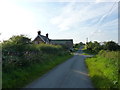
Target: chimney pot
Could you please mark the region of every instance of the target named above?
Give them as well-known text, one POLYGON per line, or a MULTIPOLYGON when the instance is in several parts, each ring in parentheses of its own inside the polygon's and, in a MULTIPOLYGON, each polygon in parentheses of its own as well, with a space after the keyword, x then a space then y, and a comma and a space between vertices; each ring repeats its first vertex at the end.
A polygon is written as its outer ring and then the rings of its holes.
POLYGON ((46 35, 47 39, 48 37, 48 32, 46 35))
POLYGON ((41 31, 38 31, 38 35, 41 35, 41 31))

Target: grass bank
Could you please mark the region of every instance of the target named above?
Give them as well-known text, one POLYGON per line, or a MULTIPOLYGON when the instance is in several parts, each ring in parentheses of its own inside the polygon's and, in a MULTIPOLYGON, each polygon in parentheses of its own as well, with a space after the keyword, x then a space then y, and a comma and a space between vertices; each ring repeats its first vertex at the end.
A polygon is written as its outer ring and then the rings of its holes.
POLYGON ((120 74, 119 72, 118 74, 118 67, 119 69, 118 62, 118 57, 120 60, 120 56, 118 55, 120 52, 118 51, 100 51, 99 54, 91 58, 87 58, 86 61, 87 66, 89 71, 89 74, 95 87, 98 88, 120 88, 120 84, 118 78, 118 77, 120 74))
POLYGON ((73 56, 69 54, 64 54, 66 55, 58 56, 53 55, 47 59, 50 59, 48 60, 47 60, 42 63, 38 63, 32 64, 28 67, 23 68, 19 68, 15 70, 8 73, 4 73, 4 72, 2 73, 3 77, 3 83, 2 81, 3 88, 18 88, 23 87, 34 80, 38 78, 53 68, 59 64, 65 61, 71 57, 73 56))

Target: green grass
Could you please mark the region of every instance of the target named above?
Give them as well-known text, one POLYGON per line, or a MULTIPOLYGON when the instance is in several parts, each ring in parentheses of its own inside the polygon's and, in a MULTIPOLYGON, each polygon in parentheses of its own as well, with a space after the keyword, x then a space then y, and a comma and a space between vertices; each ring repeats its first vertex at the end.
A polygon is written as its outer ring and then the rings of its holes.
POLYGON ((120 58, 120 56, 117 54, 120 52, 106 51, 101 51, 99 54, 91 58, 87 58, 86 61, 87 66, 89 71, 89 74, 95 87, 98 88, 120 88, 120 84, 117 83, 119 83, 118 80, 118 74, 120 75, 118 72, 118 58, 120 58))
POLYGON ((74 48, 74 52, 78 51, 80 49, 78 48, 74 48))
POLYGON ((91 55, 87 53, 86 53, 82 53, 82 55, 91 55))
POLYGON ((98 54, 92 51, 88 50, 87 49, 84 45, 84 48, 82 50, 83 52, 89 55, 91 54, 94 55, 98 54))
POLYGON ((84 53, 85 52, 86 54, 90 54, 95 55, 97 54, 91 51, 86 49, 82 49, 84 53))
POLYGON ((53 68, 59 64, 65 61, 71 57, 73 56, 71 55, 67 54, 63 56, 56 56, 50 59, 51 60, 46 60, 45 62, 38 64, 40 63, 36 64, 32 64, 32 65, 28 67, 22 68, 21 69, 19 68, 13 71, 8 73, 4 73, 4 72, 2 73, 3 79, 3 83, 2 81, 3 87, 4 88, 18 88, 26 86, 28 84, 34 80, 38 78, 53 68))

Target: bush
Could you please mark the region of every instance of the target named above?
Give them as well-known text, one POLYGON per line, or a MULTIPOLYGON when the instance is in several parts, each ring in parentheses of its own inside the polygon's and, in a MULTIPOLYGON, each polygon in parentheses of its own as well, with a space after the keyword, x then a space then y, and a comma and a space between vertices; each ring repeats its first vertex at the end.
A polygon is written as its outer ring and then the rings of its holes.
POLYGON ((14 70, 15 68, 16 67, 21 68, 29 66, 32 64, 37 63, 43 63, 46 59, 47 61, 48 57, 52 56, 63 55, 65 52, 63 48, 61 48, 63 47, 58 45, 42 44, 35 44, 31 43, 31 40, 29 38, 22 35, 18 36, 14 36, 8 40, 3 42, 2 45, 3 56, 2 57, 3 61, 2 65, 3 63, 3 71, 5 71, 14 70))
POLYGON ((43 44, 37 44, 31 43, 31 40, 29 38, 22 35, 20 36, 14 36, 8 40, 0 44, 3 48, 2 49, 3 53, 2 51, 2 63, 3 79, 3 83, 2 81, 3 88, 10 88, 23 87, 23 85, 27 84, 33 80, 39 77, 58 64, 59 64, 64 61, 71 57, 72 56, 68 54, 62 46, 57 45, 43 44))
POLYGON ((105 50, 115 51, 120 50, 120 46, 116 43, 113 41, 107 41, 109 42, 105 42, 104 47, 105 50))
POLYGON ((119 51, 120 50, 120 46, 116 43, 112 41, 104 42, 104 44, 103 45, 99 45, 101 44, 96 41, 92 42, 91 41, 86 44, 86 48, 89 52, 98 54, 100 52, 98 51, 104 50, 115 51, 119 51))
POLYGON ((43 44, 42 44, 38 45, 38 46, 43 53, 52 54, 58 54, 63 51, 63 50, 62 46, 56 45, 43 44))
POLYGON ((120 58, 120 56, 118 55, 120 52, 120 51, 109 51, 101 50, 97 56, 96 54, 96 57, 91 58, 87 58, 86 62, 89 70, 90 76, 92 80, 94 85, 95 85, 96 88, 120 88, 118 81, 119 83, 118 77, 120 74, 119 72, 118 74, 118 71, 120 67, 118 65, 118 58, 120 58))

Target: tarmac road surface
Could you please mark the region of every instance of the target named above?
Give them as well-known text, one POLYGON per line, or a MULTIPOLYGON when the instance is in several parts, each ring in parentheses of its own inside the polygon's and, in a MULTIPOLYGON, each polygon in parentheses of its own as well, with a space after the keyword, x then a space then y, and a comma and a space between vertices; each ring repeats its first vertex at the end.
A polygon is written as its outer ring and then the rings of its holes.
POLYGON ((86 65, 85 64, 85 58, 90 56, 88 55, 89 56, 84 55, 80 55, 83 53, 82 50, 78 50, 74 55, 74 56, 65 62, 59 65, 44 75, 33 82, 25 87, 26 88, 94 88, 89 77, 86 65))

